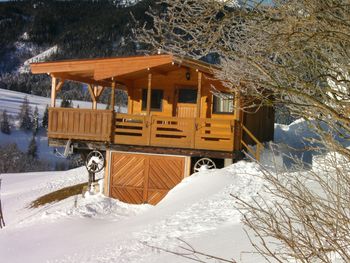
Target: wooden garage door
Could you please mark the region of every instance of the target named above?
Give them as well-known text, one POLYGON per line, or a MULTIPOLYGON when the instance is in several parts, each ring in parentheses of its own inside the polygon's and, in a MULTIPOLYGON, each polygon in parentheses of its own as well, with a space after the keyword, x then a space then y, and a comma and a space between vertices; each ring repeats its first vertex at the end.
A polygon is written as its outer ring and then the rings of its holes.
POLYGON ((154 205, 164 198, 168 191, 180 182, 184 178, 185 164, 185 157, 156 155, 134 154, 129 153, 113 152, 111 158, 110 189, 110 196, 118 199, 124 202, 136 204, 148 203, 154 205))

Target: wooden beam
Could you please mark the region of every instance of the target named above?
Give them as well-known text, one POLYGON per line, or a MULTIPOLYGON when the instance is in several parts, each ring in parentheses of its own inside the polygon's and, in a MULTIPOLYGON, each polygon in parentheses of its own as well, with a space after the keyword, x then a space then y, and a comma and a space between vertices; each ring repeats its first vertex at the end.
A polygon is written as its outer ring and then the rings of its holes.
POLYGON ((199 118, 200 118, 201 112, 201 98, 202 82, 202 72, 198 71, 198 75, 197 90, 197 108, 196 117, 199 118))
POLYGON ((94 92, 95 86, 93 88, 89 83, 88 86, 88 90, 90 94, 90 96, 92 100, 92 109, 97 109, 97 102, 96 97, 94 92))
POLYGON ((105 86, 110 87, 112 83, 104 80, 101 80, 97 81, 92 78, 83 77, 69 74, 67 73, 53 73, 52 75, 56 77, 57 78, 65 79, 66 80, 70 80, 82 83, 95 85, 100 86, 105 86))
POLYGON ((130 86, 127 87, 128 101, 128 114, 133 114, 133 108, 134 92, 134 88, 130 86))
POLYGON ((234 145, 233 146, 233 150, 236 151, 240 151, 242 148, 242 142, 241 144, 243 132, 242 129, 243 115, 243 111, 241 108, 241 96, 240 92, 236 89, 235 93, 234 102, 234 124, 233 141, 234 145))
POLYGON ((173 57, 170 55, 158 55, 154 56, 130 57, 122 58, 118 58, 115 62, 105 61, 101 61, 98 65, 94 71, 94 79, 99 80, 108 78, 112 77, 116 77, 124 75, 135 72, 140 71, 159 66, 166 65, 171 63, 173 57))
POLYGON ((56 92, 57 92, 61 89, 63 85, 65 80, 63 79, 61 79, 58 83, 56 87, 56 92))
POLYGON ((234 104, 234 111, 235 109, 234 118, 235 120, 240 121, 242 116, 240 115, 242 115, 241 110, 242 112, 241 105, 241 96, 239 91, 237 90, 235 91, 234 104))
POLYGON ((105 88, 104 86, 95 86, 96 89, 94 91, 95 96, 97 100, 98 100, 105 88))
POLYGON ((56 90, 57 82, 57 78, 56 78, 52 76, 51 94, 51 107, 55 107, 56 105, 56 90))
POLYGON ((152 79, 152 75, 150 72, 148 75, 148 81, 147 98, 147 103, 146 112, 147 116, 150 116, 151 108, 151 93, 152 79))
POLYGON ((113 80, 112 84, 111 99, 110 103, 111 107, 111 109, 114 113, 115 99, 115 92, 116 84, 113 80))
POLYGON ((164 71, 158 68, 151 68, 149 71, 153 74, 157 74, 165 76, 167 76, 168 72, 166 71, 164 71))
MULTIPOLYGON (((171 148, 164 147, 148 146, 125 145, 121 144, 111 144, 100 142, 94 141, 90 141, 76 140, 73 145, 78 149, 85 150, 89 151, 93 149, 107 150, 134 152, 152 153, 159 154, 182 155, 197 157, 222 158, 234 158, 236 154, 232 152, 221 151, 201 150, 193 149, 171 148)), ((48 142, 49 146, 54 147, 64 147, 67 143, 67 139, 57 139, 49 137, 48 142)))

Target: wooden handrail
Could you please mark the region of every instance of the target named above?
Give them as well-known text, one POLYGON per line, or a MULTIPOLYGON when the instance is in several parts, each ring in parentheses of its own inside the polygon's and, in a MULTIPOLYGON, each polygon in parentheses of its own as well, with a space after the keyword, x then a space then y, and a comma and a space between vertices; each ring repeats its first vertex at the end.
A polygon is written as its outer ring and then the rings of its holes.
POLYGON ((243 135, 241 141, 241 142, 244 147, 255 157, 255 159, 259 161, 260 159, 260 154, 263 147, 262 143, 249 131, 249 129, 242 124, 241 126, 243 131, 246 132, 251 139, 256 143, 256 147, 255 152, 252 147, 247 144, 243 141, 243 135))

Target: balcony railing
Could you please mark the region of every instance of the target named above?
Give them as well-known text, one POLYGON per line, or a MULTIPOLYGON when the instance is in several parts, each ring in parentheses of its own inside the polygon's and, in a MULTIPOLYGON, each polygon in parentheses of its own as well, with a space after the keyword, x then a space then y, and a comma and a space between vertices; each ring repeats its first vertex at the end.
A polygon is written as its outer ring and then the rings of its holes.
POLYGON ((63 108, 49 108, 49 119, 48 136, 49 138, 72 139, 99 141, 111 141, 111 132, 113 113, 111 110, 95 110, 85 109, 63 108))
POLYGON ((254 142, 256 146, 255 148, 248 145, 242 140, 242 134, 238 133, 239 138, 234 138, 234 122, 233 120, 201 118, 185 118, 136 115, 128 114, 114 113, 110 110, 97 110, 65 108, 49 108, 49 119, 48 138, 81 140, 105 142, 128 145, 153 146, 220 151, 233 151, 234 140, 238 140, 243 147, 258 160, 263 146, 251 132, 242 124, 240 129, 247 134, 254 142))
POLYGON ((233 147, 233 120, 190 118, 165 117, 161 116, 143 116, 117 113, 115 117, 116 122, 113 142, 116 144, 128 144, 185 148, 213 150, 226 151, 232 151, 233 147))
POLYGON ((108 110, 72 109, 74 108, 50 108, 49 115, 48 138, 70 139, 109 142, 116 144, 169 147, 223 151, 232 151, 233 147, 233 120, 167 117, 159 116, 149 116, 114 113, 108 110))

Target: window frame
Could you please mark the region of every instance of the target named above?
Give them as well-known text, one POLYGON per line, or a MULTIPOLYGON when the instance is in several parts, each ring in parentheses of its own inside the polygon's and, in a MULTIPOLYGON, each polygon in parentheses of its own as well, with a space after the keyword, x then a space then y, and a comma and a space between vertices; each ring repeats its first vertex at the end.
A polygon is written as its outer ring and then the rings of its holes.
POLYGON ((178 87, 177 94, 177 103, 184 104, 197 104, 198 91, 197 90, 195 87, 180 87, 179 89, 178 87), (181 102, 180 99, 180 93, 183 89, 185 91, 189 90, 194 91, 195 95, 195 99, 194 102, 181 102))
MULTIPOLYGON (((163 104, 164 94, 164 90, 162 89, 153 89, 152 87, 151 92, 151 106, 150 110, 154 112, 162 112, 163 110, 164 105, 163 104), (154 91, 160 91, 161 93, 160 108, 152 108, 152 95, 154 91)), ((142 88, 141 91, 141 111, 146 111, 147 109, 147 97, 148 89, 146 88, 142 88), (145 101, 144 99, 144 92, 145 90, 146 97, 145 101), (145 103, 145 107, 142 106, 144 106, 143 104, 145 103)))
POLYGON ((212 94, 212 114, 217 114, 232 115, 230 114, 234 115, 235 113, 234 105, 235 95, 231 93, 224 92, 220 92, 220 94, 222 94, 232 96, 233 109, 232 112, 226 112, 218 111, 216 108, 216 100, 219 99, 223 99, 223 98, 218 96, 214 94, 212 94))

